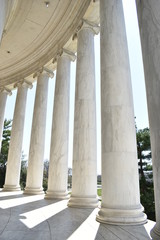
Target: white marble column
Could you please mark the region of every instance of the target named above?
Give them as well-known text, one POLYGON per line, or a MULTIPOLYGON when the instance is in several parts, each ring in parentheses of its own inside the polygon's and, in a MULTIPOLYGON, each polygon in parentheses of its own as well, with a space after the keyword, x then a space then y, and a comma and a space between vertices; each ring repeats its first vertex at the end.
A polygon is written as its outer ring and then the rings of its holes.
POLYGON ((21 159, 22 152, 23 134, 24 130, 25 112, 26 108, 27 94, 28 88, 32 88, 32 84, 24 80, 14 85, 18 88, 17 92, 16 103, 14 113, 12 128, 11 134, 11 138, 10 142, 9 149, 6 172, 5 183, 3 190, 4 191, 16 191, 21 190, 20 187, 19 183, 20 179, 21 159))
POLYGON ((36 95, 35 100, 32 127, 30 145, 28 164, 27 175, 26 187, 24 193, 27 194, 44 194, 42 186, 43 176, 44 154, 45 140, 46 118, 47 109, 48 87, 48 82, 49 78, 54 74, 46 69, 38 73, 37 82, 36 95))
POLYGON ((99 222, 117 225, 134 225, 146 223, 146 216, 143 212, 143 208, 140 203, 140 201, 138 167, 136 143, 136 134, 134 118, 132 92, 129 61, 127 43, 125 28, 122 0, 101 0, 100 5, 101 42, 101 96, 102 140, 102 201, 101 208, 98 214, 97 219, 99 222))
POLYGON ((11 91, 4 88, 1 88, 0 91, 0 147, 1 149, 1 145, 3 130, 4 120, 5 106, 6 108, 7 95, 12 95, 11 91))
POLYGON ((75 109, 74 126, 74 139, 73 148, 72 191, 71 197, 68 203, 68 206, 73 207, 83 207, 90 208, 98 206, 97 191, 97 163, 96 140, 96 110, 95 87, 95 70, 94 47, 94 34, 99 32, 99 27, 87 22, 83 22, 82 26, 78 32, 77 37, 78 44, 77 49, 77 56, 76 79, 75 109))
POLYGON ((159 16, 160 8, 160 2, 155 0, 150 1, 146 0, 140 0, 142 1, 137 1, 137 5, 139 22, 141 39, 144 69, 147 95, 148 110, 149 116, 149 120, 151 140, 152 160, 153 166, 154 188, 155 197, 156 219, 156 224, 151 233, 153 240, 160 240, 160 14, 159 16))
POLYGON ((51 140, 50 156, 49 169, 48 188, 47 193, 45 197, 48 198, 56 198, 63 199, 68 197, 67 189, 68 167, 68 152, 69 118, 69 103, 70 81, 70 63, 75 60, 75 55, 69 51, 63 50, 57 58, 57 68, 56 81, 53 111, 52 129, 51 140))

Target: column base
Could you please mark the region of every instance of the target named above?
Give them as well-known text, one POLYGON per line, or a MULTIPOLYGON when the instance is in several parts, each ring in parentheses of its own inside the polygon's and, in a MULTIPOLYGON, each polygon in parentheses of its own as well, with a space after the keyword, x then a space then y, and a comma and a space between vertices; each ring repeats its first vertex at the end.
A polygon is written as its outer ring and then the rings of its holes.
POLYGON ((1 191, 21 191, 21 189, 19 185, 6 185, 6 183, 3 187, 3 190, 1 191))
POLYGON ((99 202, 97 196, 92 196, 94 197, 89 196, 83 197, 72 195, 71 196, 71 197, 69 201, 68 200, 68 205, 69 207, 82 208, 95 208, 97 207, 99 202))
POLYGON ((157 224, 156 224, 153 229, 152 229, 150 233, 152 238, 152 239, 157 240, 159 240, 160 238, 160 231, 157 227, 157 224))
POLYGON ((45 197, 45 199, 69 199, 69 195, 67 191, 51 191, 47 190, 45 197))
POLYGON ((26 187, 24 191, 24 194, 31 195, 39 195, 44 194, 43 188, 32 188, 26 187))
POLYGON ((104 223, 114 225, 141 225, 146 223, 147 222, 147 218, 146 214, 143 213, 144 208, 140 205, 136 206, 136 207, 128 209, 113 209, 102 206, 96 218, 97 221, 101 223, 104 223))

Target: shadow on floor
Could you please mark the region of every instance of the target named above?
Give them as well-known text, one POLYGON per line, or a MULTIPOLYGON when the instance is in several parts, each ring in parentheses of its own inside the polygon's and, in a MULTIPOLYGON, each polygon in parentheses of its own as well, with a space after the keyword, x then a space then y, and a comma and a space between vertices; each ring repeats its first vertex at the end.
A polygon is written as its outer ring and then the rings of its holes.
POLYGON ((105 224, 100 224, 99 228, 97 232, 97 234, 95 238, 97 240, 117 240, 121 239, 122 240, 149 240, 151 239, 146 230, 144 226, 117 226, 105 224))
POLYGON ((67 205, 68 200, 62 200, 60 201, 43 199, 43 195, 35 196, 19 195, 15 196, 13 195, 0 198, 0 240, 70 240, 94 240, 92 239, 101 240, 116 240, 120 239, 125 240, 134 240, 138 239, 141 240, 145 240, 150 239, 144 226, 116 226, 101 224, 95 221, 96 215, 99 209, 90 209, 68 208, 67 205))

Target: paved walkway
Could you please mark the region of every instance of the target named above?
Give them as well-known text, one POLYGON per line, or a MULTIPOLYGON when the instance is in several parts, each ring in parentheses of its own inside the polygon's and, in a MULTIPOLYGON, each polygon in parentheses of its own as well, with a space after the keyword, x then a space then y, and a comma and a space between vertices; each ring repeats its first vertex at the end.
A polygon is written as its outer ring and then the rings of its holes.
POLYGON ((67 200, 58 201, 52 200, 45 200, 42 195, 34 196, 30 196, 24 195, 20 192, 16 193, 10 192, 0 192, 0 240, 70 240, 120 240, 146 240, 150 238, 148 233, 153 226, 154 222, 151 221, 147 224, 143 226, 115 226, 103 224, 99 224, 95 219, 98 209, 85 209, 67 208, 67 200))

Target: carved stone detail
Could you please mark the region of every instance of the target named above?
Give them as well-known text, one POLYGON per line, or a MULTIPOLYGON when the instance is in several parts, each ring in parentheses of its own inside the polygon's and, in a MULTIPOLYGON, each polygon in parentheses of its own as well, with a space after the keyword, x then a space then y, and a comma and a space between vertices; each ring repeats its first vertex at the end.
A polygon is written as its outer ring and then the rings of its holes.
POLYGON ((25 87, 32 89, 33 86, 32 83, 24 79, 14 84, 14 88, 25 87))
POLYGON ((33 78, 35 78, 39 76, 40 74, 44 73, 48 74, 51 79, 52 77, 53 79, 54 75, 53 71, 45 67, 42 68, 38 70, 38 71, 33 74, 33 78))
POLYGON ((93 22, 91 22, 85 19, 84 19, 80 21, 80 23, 75 32, 73 35, 72 40, 75 40, 77 37, 78 32, 85 28, 91 30, 93 33, 94 34, 98 35, 96 34, 98 34, 100 30, 100 26, 96 24, 93 22))
POLYGON ((12 94, 11 90, 5 87, 4 88, 0 88, 0 93, 3 92, 4 92, 8 95, 11 96, 12 94))
POLYGON ((53 60, 52 63, 55 64, 53 63, 57 62, 58 58, 62 56, 66 56, 70 58, 71 61, 75 61, 76 57, 75 53, 72 52, 64 48, 63 48, 60 50, 59 51, 56 56, 53 60))

